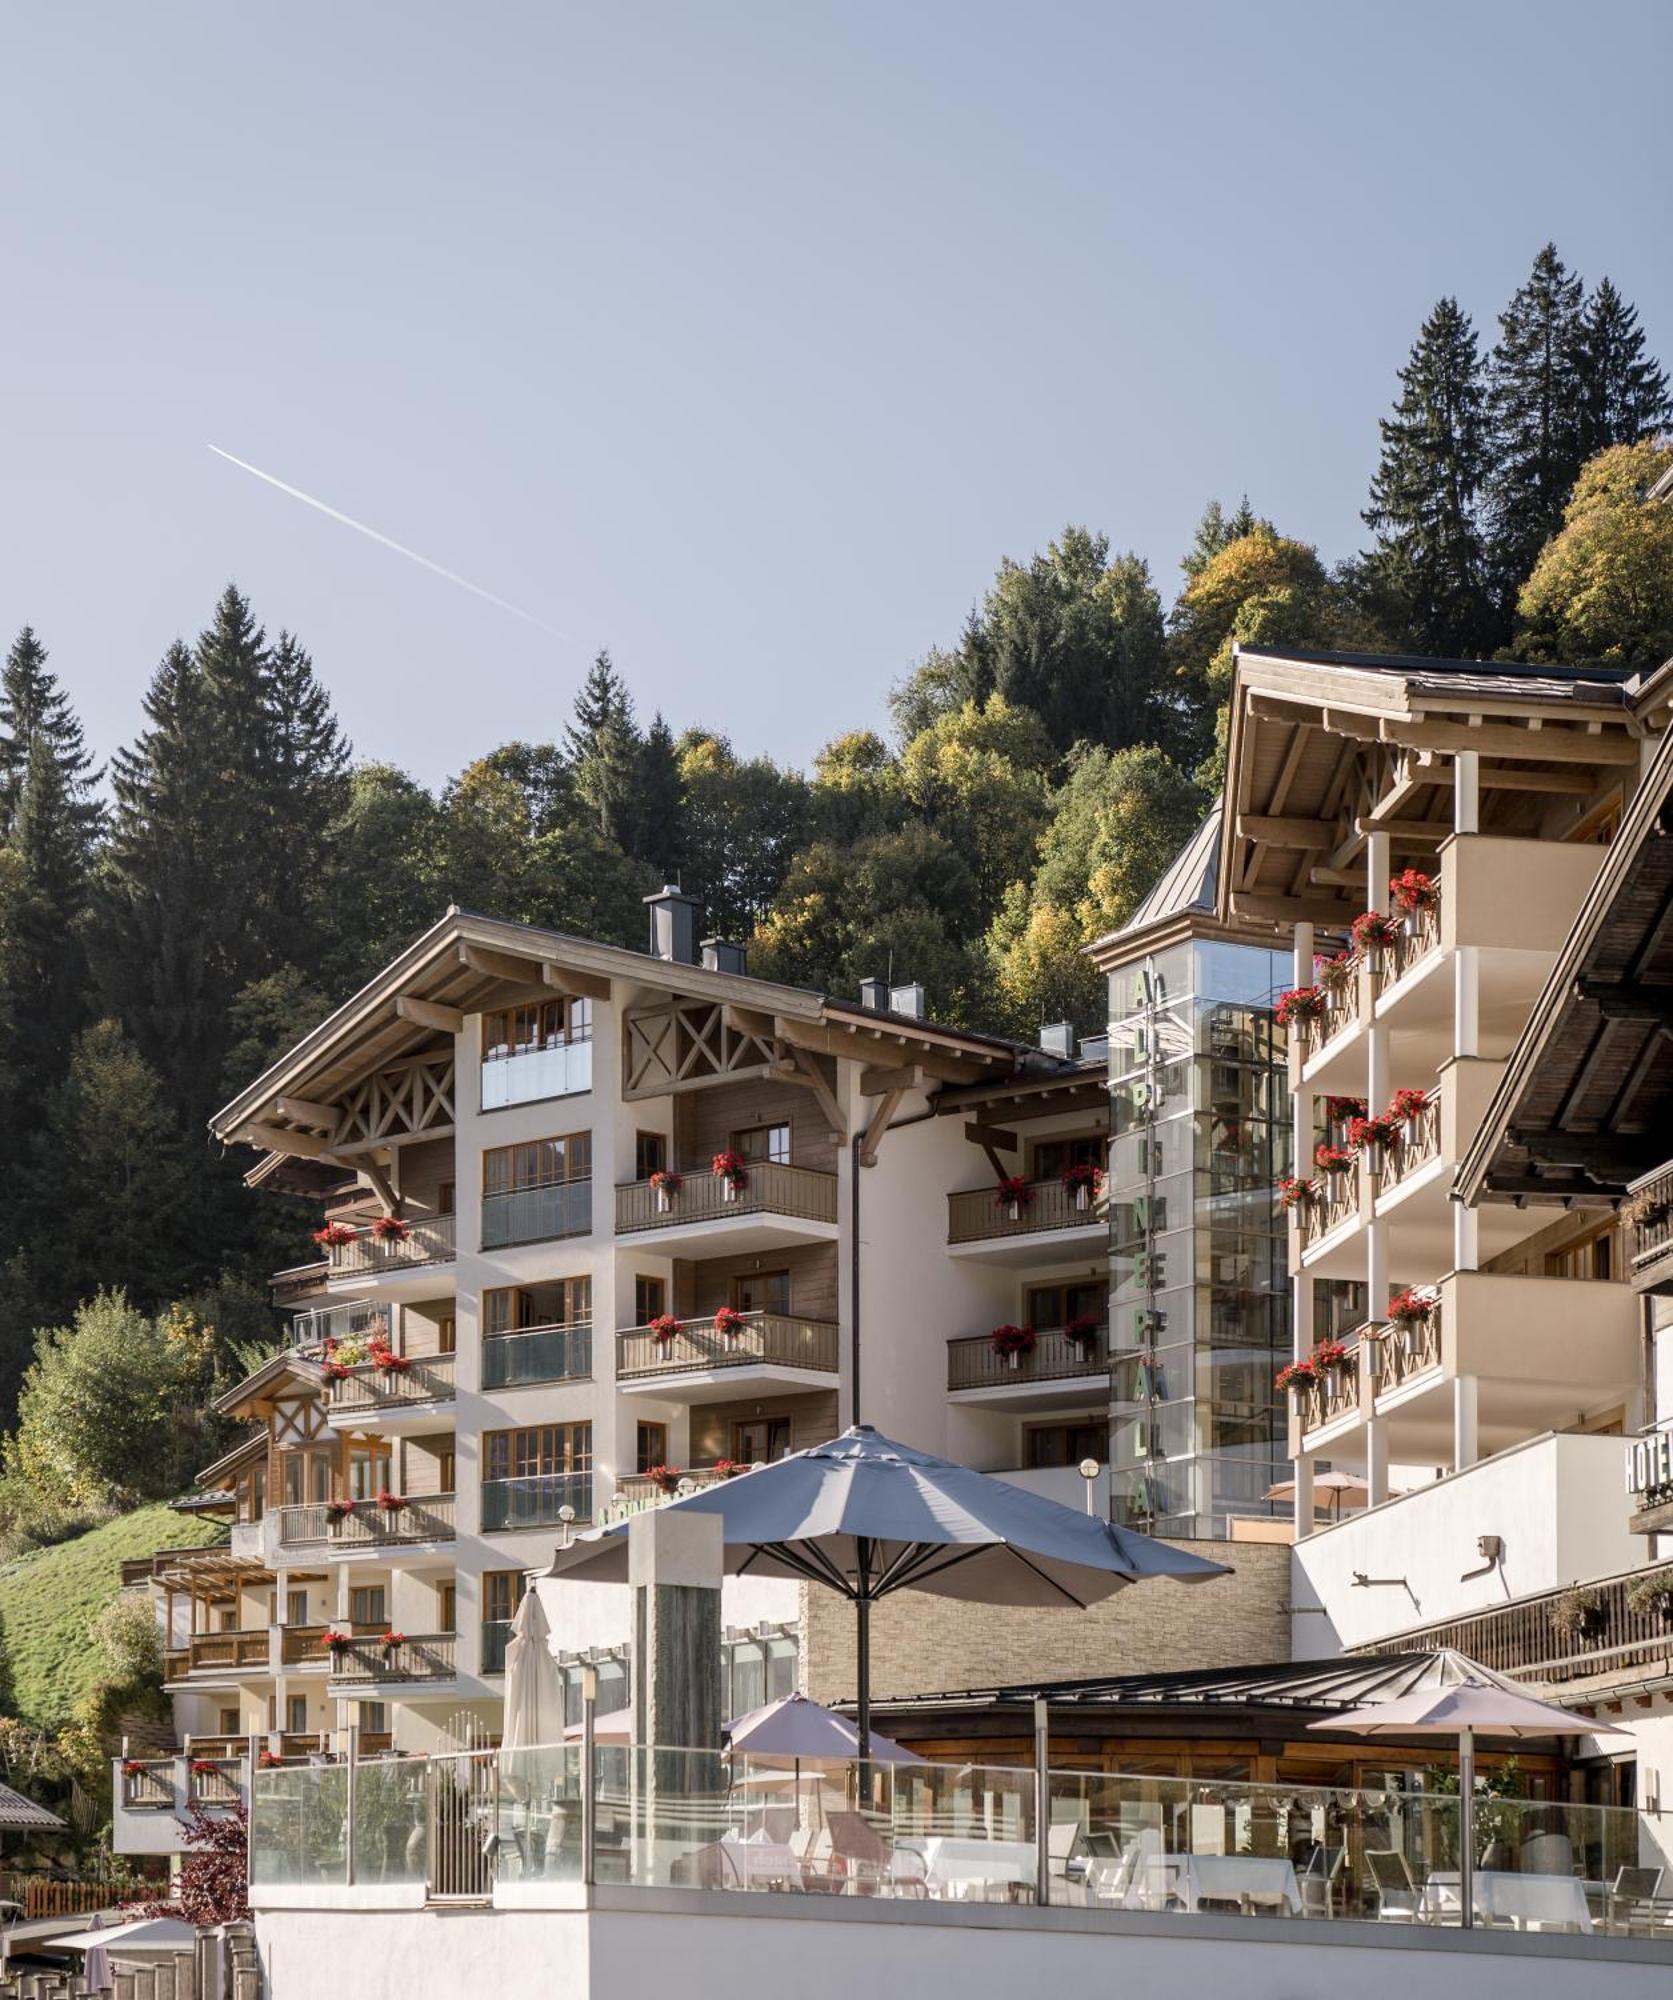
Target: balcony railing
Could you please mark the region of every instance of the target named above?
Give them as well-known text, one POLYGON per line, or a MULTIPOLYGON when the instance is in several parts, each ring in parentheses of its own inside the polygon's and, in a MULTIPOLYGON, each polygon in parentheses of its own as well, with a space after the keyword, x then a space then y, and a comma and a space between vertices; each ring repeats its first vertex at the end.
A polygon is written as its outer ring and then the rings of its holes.
POLYGON ((351 1300, 331 1306, 318 1307, 292 1316, 290 1331, 292 1345, 299 1348, 320 1347, 328 1339, 343 1341, 366 1340, 376 1335, 387 1339, 390 1329, 388 1308, 373 1301, 351 1300))
POLYGON ((580 1524, 590 1520, 592 1512, 592 1476, 590 1471, 484 1480, 481 1491, 482 1531, 499 1532, 558 1525, 565 1507, 573 1509, 573 1519, 580 1524))
POLYGON ((1438 1297, 1426 1318, 1390 1322, 1374 1343, 1372 1363, 1373 1394, 1381 1397, 1441 1364, 1443 1337, 1443 1305, 1438 1297))
POLYGON ((174 1800, 175 1760, 171 1757, 125 1760, 135 1768, 121 1768, 122 1804, 126 1809, 146 1811, 173 1809, 174 1800))
POLYGON ((287 1548, 316 1546, 363 1547, 451 1541, 455 1533, 455 1496, 448 1493, 411 1498, 400 1509, 386 1509, 373 1499, 348 1502, 319 1502, 283 1507, 278 1512, 280 1545, 287 1548))
POLYGON ((575 1180, 554 1185, 516 1190, 483 1196, 481 1211, 482 1248, 486 1250, 589 1234, 592 1228, 592 1181, 575 1180))
POLYGON ((1662 1668, 1673 1651, 1673 1565, 1664 1565, 1526 1597, 1509 1604, 1377 1641, 1377 1653, 1424 1651, 1453 1646, 1495 1672, 1551 1686, 1641 1666, 1662 1668))
POLYGON ((1332 1041, 1360 1016, 1360 956, 1353 953, 1348 962, 1344 976, 1339 976, 1329 985, 1319 982, 1325 996, 1325 1007, 1320 1015, 1302 1020, 1299 1025, 1299 1043, 1304 1061, 1312 1057, 1332 1041))
POLYGON ((307 1264, 288 1268, 275 1273, 270 1280, 270 1295, 274 1306, 282 1307, 315 1294, 323 1289, 331 1269, 328 1259, 318 1259, 307 1264))
POLYGON ((1441 932, 1439 900, 1429 907, 1401 917, 1400 935, 1391 949, 1373 957, 1373 970, 1377 990, 1381 992, 1399 981, 1412 967, 1439 947, 1441 932))
POLYGON ((766 1365, 832 1374, 838 1370, 839 1329, 834 1324, 765 1312, 744 1314, 734 1331, 717 1330, 713 1317, 689 1320, 665 1339, 644 1326, 617 1334, 617 1380, 666 1376, 688 1372, 766 1365))
POLYGON ((328 1246, 329 1274, 334 1279, 374 1276, 393 1271, 454 1261, 456 1250, 456 1219, 452 1214, 408 1222, 405 1236, 378 1239, 372 1232, 370 1224, 359 1226, 353 1241, 328 1246))
MULTIPOLYGON (((185 1658, 187 1671, 228 1670, 253 1667, 266 1668, 269 1661, 268 1635, 265 1629, 251 1629, 190 1636, 185 1658)), ((170 1656, 179 1660, 179 1653, 170 1656)))
POLYGON ((1659 1267, 1673 1255, 1673 1162, 1633 1185, 1624 1212, 1632 1232, 1631 1249, 1633 1282, 1643 1289, 1670 1275, 1659 1267))
POLYGON ((1357 1338, 1349 1346, 1343 1363, 1324 1368, 1317 1379, 1309 1385, 1300 1400, 1300 1420, 1303 1433, 1311 1432, 1357 1408, 1359 1401, 1359 1342, 1357 1338))
POLYGON ((641 1474, 623 1475, 617 1482, 616 1499, 637 1508, 679 1497, 682 1491, 698 1490, 721 1483, 730 1476, 711 1467, 694 1466, 679 1471, 678 1479, 671 1484, 641 1474))
POLYGON ((244 1757, 211 1757, 195 1751, 188 1764, 188 1802, 194 1806, 231 1806, 241 1802, 243 1785, 247 1778, 247 1763, 244 1757))
POLYGON ((589 1091, 592 1087, 593 1053, 591 1041, 578 1041, 491 1057, 481 1063, 481 1109, 485 1112, 504 1107, 589 1091))
POLYGON ((1088 1187, 1067 1188, 1056 1178, 1025 1183, 1026 1193, 1011 1201, 993 1187, 955 1192, 948 1195, 949 1213, 948 1243, 961 1244, 1076 1228, 1101 1227, 1107 1218, 1107 1201, 1088 1187))
POLYGON ((348 1647, 332 1650, 330 1662, 331 1684, 449 1681, 456 1676, 456 1638, 451 1634, 414 1637, 401 1637, 395 1645, 386 1645, 380 1635, 354 1639, 348 1647))
POLYGON ((592 1327, 586 1324, 529 1328, 484 1337, 481 1344, 481 1382, 484 1390, 589 1378, 592 1372, 592 1327))
POLYGON ((837 1209, 836 1175, 785 1163, 750 1162, 741 1188, 706 1171, 689 1174, 677 1191, 659 1190, 646 1180, 616 1187, 616 1234, 659 1229, 765 1213, 825 1224, 835 1224, 837 1209))
POLYGON ((1425 1106, 1415 1119, 1401 1122, 1398 1137, 1388 1149, 1381 1166, 1373 1175, 1374 1192, 1379 1196, 1392 1190, 1440 1155, 1442 1142, 1442 1105, 1440 1087, 1427 1091, 1425 1106))
POLYGON ((455 1395, 455 1355, 442 1354, 410 1359, 405 1371, 389 1371, 373 1363, 354 1364, 346 1377, 334 1379, 331 1385, 331 1405, 334 1410, 371 1411, 453 1400, 455 1395))
POLYGON ((1301 1247, 1305 1250, 1323 1239, 1358 1210, 1359 1200, 1358 1162, 1346 1171, 1333 1172, 1319 1171, 1313 1178, 1314 1197, 1300 1205, 1297 1215, 1301 1247))
POLYGON ((1107 1376, 1109 1364, 1105 1339, 1101 1332, 1084 1339, 1072 1339, 1060 1329, 1036 1329, 1034 1348, 1026 1353, 1003 1354, 995 1351, 990 1335, 955 1338, 948 1342, 947 1387, 949 1391, 1010 1387, 1020 1383, 1107 1376))

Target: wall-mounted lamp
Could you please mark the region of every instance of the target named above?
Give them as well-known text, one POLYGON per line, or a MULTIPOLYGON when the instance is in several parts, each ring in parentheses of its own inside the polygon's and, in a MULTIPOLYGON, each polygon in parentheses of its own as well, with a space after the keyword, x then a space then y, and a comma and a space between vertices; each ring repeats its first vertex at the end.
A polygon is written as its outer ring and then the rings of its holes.
POLYGON ((1460 1581, 1465 1581, 1493 1573, 1503 1562, 1504 1544, 1502 1538, 1495 1535, 1484 1535, 1477 1538, 1478 1552, 1483 1559, 1482 1564, 1461 1574, 1460 1581))

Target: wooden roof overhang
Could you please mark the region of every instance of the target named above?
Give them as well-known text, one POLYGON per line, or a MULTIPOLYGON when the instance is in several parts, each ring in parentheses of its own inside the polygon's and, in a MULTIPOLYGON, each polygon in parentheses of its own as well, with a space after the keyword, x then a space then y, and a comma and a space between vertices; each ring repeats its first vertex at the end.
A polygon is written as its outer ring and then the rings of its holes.
POLYGON ((1456 1193, 1470 1205, 1488 1199, 1596 1205, 1620 1200, 1631 1183, 1673 1156, 1669 1119, 1673 1112, 1673 738, 1664 736, 1532 1013, 1457 1174, 1456 1193))
POLYGON ((152 1571, 152 1580, 163 1588, 223 1599, 246 1585, 265 1586, 273 1582, 273 1571, 259 1562, 223 1547, 209 1547, 199 1550, 175 1552, 169 1560, 159 1558, 152 1571))
POLYGON ((1020 1074, 1005 1080, 943 1089, 936 1096, 934 1108, 939 1116, 976 1114, 980 1117, 1000 1116, 1022 1121, 1071 1113, 1093 1113, 1106 1122, 1110 1105, 1107 1065, 1069 1067, 1057 1073, 1041 1075, 1020 1074))
MULTIPOLYGON (((274 1158, 310 1162, 317 1172, 298 1183, 293 1171, 263 1162, 250 1177, 310 1192, 337 1184, 343 1172, 365 1171, 376 1180, 377 1163, 404 1135, 395 1129, 342 1137, 345 1099, 381 1073, 424 1062, 446 1063, 466 1014, 563 994, 617 1001, 630 1011, 687 1004, 720 1014, 729 1036, 759 1038, 764 1063, 805 1076, 803 1057, 821 1053, 867 1063, 880 1071, 867 1094, 884 1095, 901 1072, 932 1083, 966 1082, 1028 1066, 1029 1052, 1005 1040, 828 999, 820 994, 454 909, 212 1118, 210 1127, 223 1142, 259 1146, 274 1158)), ((453 1125, 437 1120, 433 1095, 425 1118, 412 1121, 412 1138, 446 1137, 453 1125)))
POLYGON ((1365 906, 1364 848, 1373 832, 1387 834, 1394 867, 1427 861, 1453 830, 1454 759, 1461 750, 1478 754, 1481 830, 1533 835, 1545 830, 1554 801, 1573 807, 1631 783, 1640 754, 1625 674, 1347 655, 1281 654, 1240 649, 1235 662, 1219 872, 1219 917, 1344 929, 1365 906))
MULTIPOLYGON (((319 1395, 324 1379, 318 1365, 291 1351, 274 1357, 221 1397, 212 1405, 217 1413, 233 1418, 250 1420, 268 1417, 279 1400, 294 1400, 297 1395, 319 1395)), ((220 1475, 254 1452, 258 1441, 252 1440, 205 1469, 202 1479, 220 1475)))

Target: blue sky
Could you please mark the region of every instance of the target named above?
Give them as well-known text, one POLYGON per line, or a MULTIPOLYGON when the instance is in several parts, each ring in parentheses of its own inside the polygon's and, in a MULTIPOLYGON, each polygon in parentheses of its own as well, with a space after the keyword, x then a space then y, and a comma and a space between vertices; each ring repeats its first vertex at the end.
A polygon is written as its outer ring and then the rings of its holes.
POLYGON ((143 686, 169 639, 196 631, 228 576, 309 644, 357 747, 435 781, 504 739, 554 734, 593 649, 608 643, 644 709, 727 729, 740 747, 801 762, 838 729, 883 722, 888 685, 959 625, 1003 554, 1025 556, 1075 519, 1148 556, 1166 590, 1204 500, 1241 494, 1332 559, 1351 550, 1394 373, 1434 298, 1455 291, 1484 332, 1548 236, 1589 279, 1612 275, 1673 359, 1673 283, 1665 157, 1673 10, 1661 4, 1148 5, 689 5, 167 4, 127 9, 57 0, 0 17, 7 105, 0 140, 0 631, 35 624, 105 756, 136 729, 143 686), (570 635, 548 638, 214 459, 212 442, 351 513, 570 635))

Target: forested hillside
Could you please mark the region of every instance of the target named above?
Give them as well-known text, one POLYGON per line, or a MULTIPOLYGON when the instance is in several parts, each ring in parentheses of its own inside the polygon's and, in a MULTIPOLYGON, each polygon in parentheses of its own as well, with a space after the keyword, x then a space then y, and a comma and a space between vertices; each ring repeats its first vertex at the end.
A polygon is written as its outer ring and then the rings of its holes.
POLYGON ((1232 648, 1239 641, 1652 665, 1673 651, 1673 508, 1645 498, 1673 455, 1654 441, 1670 418, 1667 384, 1625 299, 1605 280, 1589 292, 1548 247, 1484 344, 1452 299, 1425 320, 1376 443, 1364 551, 1332 562, 1304 539, 1305 525, 1211 503, 1174 580, 1077 525, 1040 553, 1005 562, 971 607, 947 606, 947 643, 904 671, 886 717, 861 715, 803 771, 734 750, 722 715, 639 715, 630 666, 600 654, 567 716, 530 710, 519 738, 478 757, 435 794, 340 735, 323 673, 282 613, 231 588, 154 669, 141 734, 103 773, 92 766, 75 707, 76 662, 53 659, 21 600, 0 686, 0 1424, 11 1430, 0 1475, 0 1531, 12 1544, 178 1488, 217 1444, 206 1400, 278 1328, 262 1280, 305 1244, 302 1210, 242 1189, 243 1158, 219 1158, 204 1136, 207 1114, 450 903, 639 946, 644 892, 671 877, 699 896, 710 929, 747 940, 758 973, 850 994, 867 973, 923 980, 938 1016, 1031 1036, 1042 1019, 1098 1020, 1101 995, 1080 949, 1128 914, 1212 797, 1232 648))

